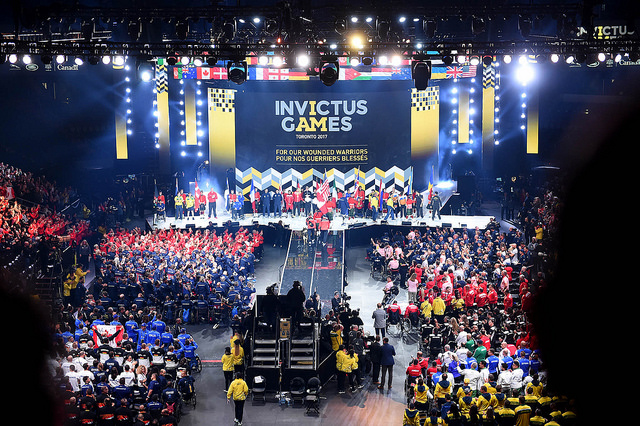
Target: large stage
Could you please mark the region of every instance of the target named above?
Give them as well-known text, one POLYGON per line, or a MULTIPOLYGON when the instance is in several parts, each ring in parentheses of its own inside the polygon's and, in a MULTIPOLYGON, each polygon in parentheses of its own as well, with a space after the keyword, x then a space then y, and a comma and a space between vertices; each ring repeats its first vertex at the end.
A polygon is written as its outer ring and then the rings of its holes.
MULTIPOLYGON (((147 217, 147 223, 151 229, 167 229, 171 228, 184 229, 189 227, 200 228, 205 228, 211 225, 215 227, 227 227, 230 221, 234 226, 241 226, 245 227, 254 225, 265 226, 273 225, 281 219, 284 226, 291 230, 302 230, 306 228, 306 219, 303 215, 297 217, 284 214, 280 217, 271 215, 266 217, 261 214, 246 214, 241 218, 232 220, 230 212, 219 212, 218 217, 209 219, 205 216, 179 220, 169 216, 164 220, 154 221, 153 216, 147 217)), ((365 226, 383 225, 412 227, 421 226, 439 226, 459 228, 474 228, 485 229, 494 216, 476 216, 442 215, 440 219, 432 220, 430 216, 421 218, 397 218, 393 220, 384 221, 384 216, 375 221, 369 218, 349 218, 336 214, 331 222, 330 230, 339 231, 365 226)))

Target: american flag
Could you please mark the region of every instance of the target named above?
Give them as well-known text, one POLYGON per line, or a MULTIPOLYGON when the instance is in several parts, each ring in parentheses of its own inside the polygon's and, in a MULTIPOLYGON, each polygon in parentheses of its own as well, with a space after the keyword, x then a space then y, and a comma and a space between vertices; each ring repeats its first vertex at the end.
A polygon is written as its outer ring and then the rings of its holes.
POLYGON ((317 196, 318 201, 321 202, 325 202, 328 200, 329 192, 329 184, 326 175, 326 171, 323 178, 323 181, 319 188, 317 196))

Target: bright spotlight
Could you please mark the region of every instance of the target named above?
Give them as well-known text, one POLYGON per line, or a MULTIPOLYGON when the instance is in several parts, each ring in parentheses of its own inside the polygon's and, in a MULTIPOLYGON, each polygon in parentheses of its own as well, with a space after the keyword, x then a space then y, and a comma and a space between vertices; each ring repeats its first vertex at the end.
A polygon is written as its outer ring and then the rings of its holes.
POLYGON ((605 54, 601 52, 598 55, 598 59, 600 62, 604 62, 606 59, 606 54, 605 54))
POLYGON ((358 21, 358 17, 354 16, 352 17, 351 18, 351 22, 353 23, 357 23, 358 21))
POLYGON ((507 64, 511 63, 511 61, 512 59, 510 55, 504 55, 503 60, 504 63, 507 64))
POLYGON ((259 17, 255 17, 254 19, 253 17, 253 22, 256 24, 260 23, 260 19, 259 17))
POLYGON ((262 66, 264 66, 268 65, 268 57, 264 55, 263 55, 258 58, 258 64, 262 66))
POLYGON ((395 67, 397 67, 401 65, 402 63, 402 57, 398 55, 395 56, 391 58, 391 65, 395 67))
POLYGON ((272 60, 272 64, 276 67, 278 67, 282 66, 283 62, 283 61, 282 57, 278 56, 274 56, 272 60))
POLYGON ((555 54, 551 54, 550 58, 553 63, 557 63, 558 62, 560 58, 559 55, 554 53, 555 54))
POLYGON ((64 55, 57 55, 55 60, 57 64, 62 64, 64 63, 66 59, 64 55))
POLYGON ((24 55, 22 59, 23 63, 25 64, 29 64, 33 61, 32 60, 30 56, 30 55, 24 55))
POLYGON ((8 59, 11 64, 15 64, 17 62, 18 58, 19 57, 15 54, 10 54, 8 58, 8 59))
POLYGON ((457 58, 457 63, 460 64, 464 64, 466 61, 466 56, 464 55, 458 55, 457 58))
POLYGON ((148 82, 152 79, 150 71, 144 70, 143 72, 142 70, 140 77, 143 82, 148 82))
POLYGON ((81 57, 77 57, 74 59, 74 63, 79 66, 81 66, 83 63, 83 59, 81 57))
POLYGON ((406 21, 406 17, 402 16, 399 18, 399 22, 402 23, 404 23, 406 21))
POLYGON ((309 65, 310 61, 309 56, 305 54, 301 55, 299 55, 296 60, 297 64, 302 67, 306 67, 309 65))
POLYGON ((529 83, 534 77, 534 72, 532 67, 528 65, 522 65, 517 69, 516 73, 516 77, 519 82, 523 85, 525 85, 529 83))
POLYGON ((111 63, 111 57, 107 55, 106 55, 101 58, 103 65, 107 65, 111 63))
POLYGON ((387 56, 383 55, 378 58, 378 64, 384 66, 388 64, 389 63, 388 58, 387 56))
POLYGON ((190 58, 186 56, 182 56, 184 57, 181 57, 180 62, 182 65, 188 65, 190 61, 190 58))
POLYGON ((354 48, 358 49, 362 49, 364 46, 364 42, 362 36, 358 35, 354 35, 351 39, 350 41, 350 45, 354 48))
POLYGON ((124 65, 125 60, 123 56, 115 56, 113 59, 113 64, 117 66, 121 66, 124 65))
POLYGON ((350 59, 350 65, 353 67, 355 67, 359 65, 360 63, 359 59, 354 57, 350 59))

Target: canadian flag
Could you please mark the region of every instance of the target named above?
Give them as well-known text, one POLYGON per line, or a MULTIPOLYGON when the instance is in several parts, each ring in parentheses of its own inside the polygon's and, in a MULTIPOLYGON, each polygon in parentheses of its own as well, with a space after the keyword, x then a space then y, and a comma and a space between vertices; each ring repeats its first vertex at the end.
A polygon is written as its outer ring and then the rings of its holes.
POLYGON ((199 67, 197 73, 198 71, 198 75, 197 78, 200 79, 211 79, 211 69, 208 67, 199 67))
POLYGON ((100 346, 106 343, 113 347, 117 347, 119 342, 122 340, 122 335, 125 328, 121 325, 105 325, 100 324, 92 326, 93 332, 93 339, 96 347, 100 346))

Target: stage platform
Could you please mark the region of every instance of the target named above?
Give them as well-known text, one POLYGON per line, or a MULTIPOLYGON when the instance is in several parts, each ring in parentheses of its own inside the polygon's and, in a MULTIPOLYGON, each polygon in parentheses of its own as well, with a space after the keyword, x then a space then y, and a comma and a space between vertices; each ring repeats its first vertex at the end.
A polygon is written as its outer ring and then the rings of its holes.
MULTIPOLYGON (((205 216, 179 220, 169 217, 154 224, 153 215, 146 218, 149 229, 168 229, 172 227, 179 229, 184 229, 191 227, 198 229, 203 229, 209 226, 220 228, 227 226, 230 221, 233 226, 249 227, 254 225, 267 226, 274 226, 280 219, 287 229, 298 231, 306 228, 306 220, 304 216, 294 217, 284 214, 280 217, 245 214, 242 218, 233 220, 228 212, 218 213, 218 218, 209 219, 205 216)), ((429 217, 417 218, 401 218, 385 221, 379 217, 377 221, 370 219, 342 217, 337 213, 331 222, 331 231, 339 231, 366 226, 384 225, 413 227, 438 226, 474 229, 474 228, 485 229, 493 216, 476 216, 442 215, 440 219, 433 220, 429 217)))

